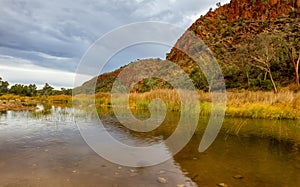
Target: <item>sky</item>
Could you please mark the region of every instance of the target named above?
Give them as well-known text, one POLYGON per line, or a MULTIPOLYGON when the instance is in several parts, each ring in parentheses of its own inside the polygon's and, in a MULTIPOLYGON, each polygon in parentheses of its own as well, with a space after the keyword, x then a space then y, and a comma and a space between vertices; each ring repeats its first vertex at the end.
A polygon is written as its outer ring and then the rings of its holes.
MULTIPOLYGON (((95 41, 111 31, 128 24, 147 21, 159 21, 175 25, 185 30, 202 15, 206 14, 211 7, 216 9, 216 3, 220 1, 222 5, 229 2, 229 0, 53 0, 49 1, 39 0, 0 0, 0 77, 7 81, 12 85, 17 83, 22 84, 28 84, 35 83, 40 89, 46 82, 58 89, 62 87, 71 88, 79 85, 74 85, 74 79, 78 65, 81 59, 88 49, 95 41)), ((165 58, 165 54, 170 51, 170 46, 160 46, 148 44, 144 46, 136 46, 130 47, 122 54, 116 55, 117 57, 105 66, 105 71, 111 71, 135 59, 152 57, 165 58)), ((86 79, 91 78, 86 75, 86 79)))

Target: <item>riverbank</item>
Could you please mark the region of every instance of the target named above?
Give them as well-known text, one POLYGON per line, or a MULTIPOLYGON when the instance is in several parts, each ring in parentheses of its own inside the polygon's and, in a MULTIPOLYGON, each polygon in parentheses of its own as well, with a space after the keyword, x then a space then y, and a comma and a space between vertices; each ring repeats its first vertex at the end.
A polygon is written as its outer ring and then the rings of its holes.
MULTIPOLYGON (((278 93, 259 91, 227 91, 226 116, 231 117, 240 117, 258 119, 300 119, 300 92, 291 91, 287 89, 283 89, 278 93)), ((45 103, 53 105, 72 106, 72 104, 76 107, 95 106, 98 108, 111 108, 113 104, 128 107, 126 102, 124 106, 127 95, 121 94, 116 95, 114 103, 111 100, 111 94, 107 93, 98 93, 94 95, 89 95, 81 94, 73 97, 64 95, 50 96, 23 97, 14 95, 6 95, 0 96, 0 111, 7 110, 34 110, 36 105, 45 103)), ((129 97, 129 107, 133 110, 147 110, 150 103, 153 99, 160 98, 164 101, 168 110, 176 112, 182 112, 182 111, 191 113, 195 112, 194 104, 195 98, 190 97, 187 103, 188 107, 184 109, 181 108, 180 98, 175 90, 154 90, 154 91, 143 93, 131 93, 129 97)), ((212 105, 211 100, 211 94, 203 91, 198 91, 200 106, 200 116, 206 116, 210 115, 212 105)), ((187 90, 185 94, 190 94, 187 90)))
POLYGON ((25 102, 17 101, 12 101, 0 100, 0 111, 6 111, 10 110, 15 111, 30 110, 34 110, 37 109, 35 104, 30 104, 25 102))
MULTIPOLYGON (((258 91, 228 91, 227 93, 226 116, 231 117, 240 117, 256 119, 290 119, 295 120, 300 118, 300 92, 296 92, 285 89, 276 94, 272 92, 258 91)), ((161 98, 165 103, 169 111, 181 112, 182 111, 179 97, 175 90, 154 90, 154 91, 143 93, 131 93, 129 97, 129 107, 133 110, 147 110, 151 101, 156 98, 161 98)), ((86 106, 90 106, 94 104, 99 108, 112 107, 111 97, 110 94, 104 93, 98 93, 95 95, 78 95, 73 98, 74 105, 86 106), (95 97, 95 103, 93 100, 95 97)), ((210 115, 212 105, 211 100, 211 94, 203 91, 198 91, 200 104, 200 115, 205 116, 210 115)), ((121 94, 115 96, 115 100, 114 104, 119 105, 123 105, 125 98, 126 100, 127 95, 119 95, 121 94)), ((189 106, 193 106, 195 100, 191 97, 188 102, 189 106)), ((193 113, 195 110, 191 107, 186 112, 193 113)))
POLYGON ((260 91, 254 92, 247 91, 239 92, 227 92, 227 103, 226 114, 227 116, 238 117, 256 118, 269 119, 300 119, 300 93, 295 92, 287 90, 284 90, 276 94, 272 92, 264 92, 260 91))
POLYGON ((20 111, 27 110, 29 111, 38 109, 37 106, 39 104, 60 105, 72 106, 72 98, 73 97, 64 95, 50 96, 33 96, 35 97, 22 96, 7 94, 8 95, 4 95, 0 96, 0 111, 9 111, 7 110, 15 111, 20 111))

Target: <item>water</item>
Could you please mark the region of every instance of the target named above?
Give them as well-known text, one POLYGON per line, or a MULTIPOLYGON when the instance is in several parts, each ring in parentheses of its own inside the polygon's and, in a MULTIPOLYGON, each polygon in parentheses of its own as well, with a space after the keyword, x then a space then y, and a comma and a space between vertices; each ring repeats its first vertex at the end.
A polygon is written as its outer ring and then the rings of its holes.
MULTIPOLYGON (((203 153, 198 153, 198 148, 207 119, 201 117, 199 127, 191 140, 186 147, 168 161, 156 166, 136 168, 124 167, 107 161, 99 156, 86 144, 74 122, 74 114, 70 108, 53 108, 47 108, 48 112, 4 112, 0 114, 0 186, 112 186, 216 186, 220 183, 224 183, 230 186, 300 186, 300 124, 296 121, 250 120, 234 118, 225 120, 222 130, 211 147, 203 153), (167 180, 167 184, 161 184, 158 180, 158 176, 167 180)), ((115 138, 129 145, 152 145, 162 141, 170 136, 173 132, 180 115, 176 113, 168 113, 163 125, 149 133, 139 133, 131 131, 119 124, 115 117, 109 114, 102 114, 101 118, 105 125, 106 130, 115 138)), ((88 127, 97 128, 97 117, 87 114, 82 114, 76 117, 76 123, 84 123, 88 127)), ((143 118, 143 112, 136 115, 143 118)), ((118 154, 122 157, 122 151, 118 154)))

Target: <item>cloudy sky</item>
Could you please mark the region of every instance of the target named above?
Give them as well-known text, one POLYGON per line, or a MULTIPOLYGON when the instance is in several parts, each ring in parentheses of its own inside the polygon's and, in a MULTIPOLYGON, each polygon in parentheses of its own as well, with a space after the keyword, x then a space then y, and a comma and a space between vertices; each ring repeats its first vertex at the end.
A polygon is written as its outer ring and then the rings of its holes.
MULTIPOLYGON (((96 40, 112 30, 125 25, 137 22, 150 21, 160 21, 176 25, 185 29, 189 27, 201 14, 205 14, 211 7, 215 8, 218 1, 224 4, 229 2, 229 0, 120 0, 53 0, 49 1, 39 0, 0 0, 0 77, 8 81, 12 84, 19 83, 23 84, 36 83, 40 88, 45 82, 49 83, 57 88, 74 86, 74 78, 77 67, 82 57, 88 49, 96 40)), ((108 64, 105 70, 110 71, 127 63, 131 60, 138 58, 145 58, 150 56, 164 58, 166 52, 171 49, 167 46, 149 46, 140 46, 139 50, 133 48, 135 47, 128 48, 130 55, 130 49, 133 51, 141 51, 139 56, 129 57, 122 60, 118 59, 108 64)))

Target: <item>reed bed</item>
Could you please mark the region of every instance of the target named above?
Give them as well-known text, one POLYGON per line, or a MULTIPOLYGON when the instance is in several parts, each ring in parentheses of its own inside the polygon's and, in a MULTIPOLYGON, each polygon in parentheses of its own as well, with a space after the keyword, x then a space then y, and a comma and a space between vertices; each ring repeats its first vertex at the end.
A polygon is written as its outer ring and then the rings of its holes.
POLYGON ((0 103, 8 103, 17 102, 21 104, 23 106, 31 106, 33 111, 34 108, 35 110, 34 106, 35 106, 38 104, 61 105, 72 106, 72 97, 70 96, 64 95, 46 96, 35 96, 31 97, 27 96, 22 96, 10 94, 8 94, 0 96, 0 103))
MULTIPOLYGON (((251 91, 227 92, 226 116, 235 117, 240 117, 260 119, 300 119, 300 112, 300 93, 285 90, 277 94, 270 92, 257 91, 255 92, 251 91)), ((203 91, 198 91, 198 97, 192 96, 191 92, 181 90, 186 97, 184 108, 182 107, 179 95, 176 90, 154 90, 154 91, 143 93, 130 93, 129 95, 121 94, 114 95, 114 105, 118 105, 120 107, 128 107, 134 110, 147 110, 151 101, 154 99, 160 98, 165 103, 168 110, 173 111, 182 111, 192 113, 196 110, 195 100, 200 100, 200 115, 205 116, 210 115, 212 104, 211 94, 203 91), (126 100, 127 96, 129 99, 129 106, 126 100)), ((94 96, 88 95, 84 95, 76 96, 80 102, 94 104, 99 107, 111 107, 111 95, 106 93, 99 93, 94 96)))
MULTIPOLYGON (((161 99, 169 111, 184 112, 194 114, 197 109, 196 107, 200 107, 200 116, 209 116, 211 112, 212 102, 211 93, 199 91, 197 96, 194 96, 191 91, 183 90, 178 90, 186 98, 182 106, 180 96, 176 90, 160 89, 162 90, 154 90, 150 92, 142 93, 118 94, 113 94, 114 100, 112 104, 112 95, 109 93, 98 93, 94 95, 89 95, 83 94, 72 96, 61 95, 51 96, 44 96, 28 97, 13 95, 4 95, 0 96, 0 101, 21 101, 24 105, 28 104, 32 105, 40 103, 59 104, 65 104, 69 106, 73 105, 75 107, 83 107, 110 108, 114 105, 121 107, 128 107, 132 110, 149 110, 149 104, 155 99, 161 99), (195 105, 197 100, 200 101, 200 106, 195 105), (127 100, 129 97, 129 105, 127 100)), ((296 92, 286 89, 276 94, 272 92, 258 91, 248 91, 244 90, 236 91, 228 91, 227 94, 226 116, 235 117, 240 117, 260 119, 300 119, 300 92, 296 92)), ((156 108, 159 109, 162 105, 157 105, 156 108)))
POLYGON ((227 116, 240 117, 256 118, 271 119, 298 119, 300 116, 299 109, 300 111, 300 93, 299 93, 286 90, 276 94, 272 92, 264 92, 260 91, 254 92, 249 91, 235 92, 227 92, 227 101, 226 114, 227 116))

